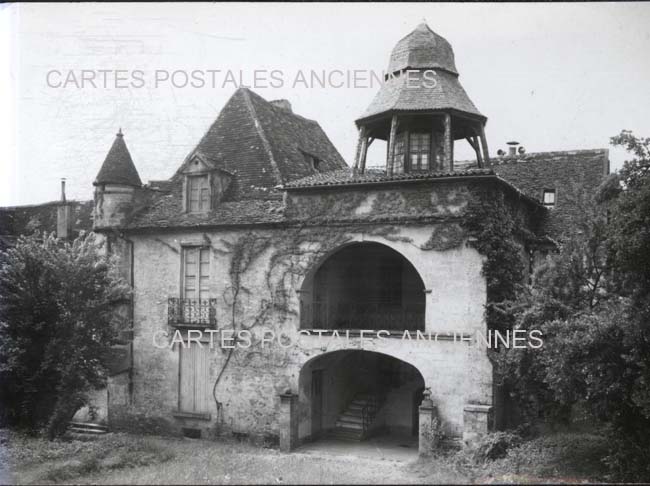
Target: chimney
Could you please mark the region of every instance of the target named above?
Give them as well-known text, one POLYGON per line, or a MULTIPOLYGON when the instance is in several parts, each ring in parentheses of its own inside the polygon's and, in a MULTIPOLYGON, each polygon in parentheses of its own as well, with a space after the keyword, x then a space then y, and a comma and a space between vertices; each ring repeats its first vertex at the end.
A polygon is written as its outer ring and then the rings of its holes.
POLYGON ((519 142, 515 141, 509 141, 511 142, 507 142, 507 144, 509 147, 509 153, 508 155, 512 157, 516 156, 517 152, 517 147, 519 144, 519 142))
POLYGON ((57 210, 57 238, 67 239, 71 237, 72 231, 72 206, 66 202, 65 187, 65 178, 61 178, 61 200, 58 205, 57 210))
POLYGON ((282 109, 291 113, 293 113, 291 104, 288 100, 284 99, 277 99, 279 100, 274 100, 270 101, 271 104, 276 107, 282 109))

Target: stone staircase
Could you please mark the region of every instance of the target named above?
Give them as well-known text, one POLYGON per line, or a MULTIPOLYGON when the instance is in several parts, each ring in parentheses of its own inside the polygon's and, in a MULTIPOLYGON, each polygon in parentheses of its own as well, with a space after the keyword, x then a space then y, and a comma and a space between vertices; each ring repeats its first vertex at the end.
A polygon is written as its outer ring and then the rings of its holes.
POLYGON ((366 438, 369 431, 364 429, 363 412, 364 408, 370 412, 370 427, 376 414, 383 403, 378 395, 371 393, 363 392, 355 395, 346 408, 337 418, 334 429, 329 430, 327 437, 355 441, 360 441, 366 438))
POLYGON ((107 434, 108 430, 107 426, 99 424, 88 423, 80 422, 70 422, 68 429, 71 433, 77 434, 92 435, 100 435, 107 434))

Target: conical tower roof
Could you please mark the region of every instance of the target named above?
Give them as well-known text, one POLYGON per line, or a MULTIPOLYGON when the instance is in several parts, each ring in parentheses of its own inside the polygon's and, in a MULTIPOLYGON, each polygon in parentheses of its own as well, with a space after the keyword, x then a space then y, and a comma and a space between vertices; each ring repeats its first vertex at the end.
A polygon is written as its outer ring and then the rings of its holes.
POLYGON ((397 43, 392 52, 389 61, 388 72, 393 73, 405 69, 435 68, 445 70, 453 74, 458 74, 455 64, 453 49, 448 41, 441 36, 435 33, 427 24, 423 22, 416 27, 412 32, 403 38, 397 43))
POLYGON ((448 41, 431 30, 426 23, 423 23, 397 43, 390 56, 387 78, 366 111, 356 122, 359 123, 366 119, 394 112, 423 111, 458 111, 483 120, 487 119, 475 106, 459 82, 452 48, 448 41), (435 71, 435 77, 425 75, 426 71, 435 71), (407 75, 398 73, 404 70, 412 71, 407 75))
POLYGON ((116 137, 109 151, 95 180, 94 185, 107 184, 118 184, 141 187, 142 183, 127 147, 121 129, 116 133, 116 137))

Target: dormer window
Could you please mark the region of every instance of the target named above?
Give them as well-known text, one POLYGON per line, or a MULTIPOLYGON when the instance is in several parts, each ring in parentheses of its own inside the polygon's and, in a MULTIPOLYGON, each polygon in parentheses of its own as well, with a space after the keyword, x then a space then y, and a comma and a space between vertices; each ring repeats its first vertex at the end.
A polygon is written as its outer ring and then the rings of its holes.
POLYGON ((187 203, 188 211, 194 213, 206 212, 210 210, 210 192, 209 179, 207 174, 201 175, 188 175, 188 186, 187 195, 188 199, 187 203))
POLYGON ((543 192, 543 204, 548 207, 554 207, 556 203, 556 194, 555 189, 544 189, 543 192))
POLYGON ((224 162, 210 159, 200 154, 193 154, 178 171, 183 177, 183 211, 189 213, 205 213, 214 210, 226 195, 234 174, 219 165, 224 162))

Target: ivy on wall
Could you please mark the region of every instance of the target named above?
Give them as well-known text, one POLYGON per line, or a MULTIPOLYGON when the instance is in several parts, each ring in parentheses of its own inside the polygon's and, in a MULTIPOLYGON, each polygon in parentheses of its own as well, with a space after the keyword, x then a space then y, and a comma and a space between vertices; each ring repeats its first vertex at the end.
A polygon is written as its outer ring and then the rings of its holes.
POLYGON ((462 224, 473 238, 472 245, 486 258, 483 264, 482 273, 486 280, 487 289, 486 320, 489 329, 502 331, 511 328, 513 324, 512 316, 507 312, 506 303, 515 297, 517 290, 522 283, 525 275, 525 266, 522 256, 523 244, 519 241, 521 235, 527 233, 522 221, 517 215, 513 206, 507 201, 503 192, 494 188, 474 188, 465 218, 462 224))

